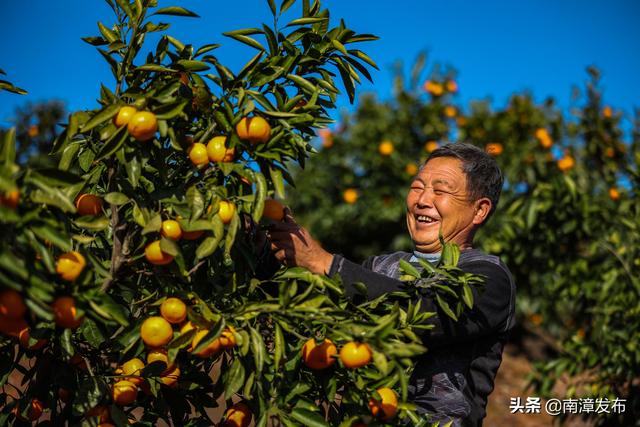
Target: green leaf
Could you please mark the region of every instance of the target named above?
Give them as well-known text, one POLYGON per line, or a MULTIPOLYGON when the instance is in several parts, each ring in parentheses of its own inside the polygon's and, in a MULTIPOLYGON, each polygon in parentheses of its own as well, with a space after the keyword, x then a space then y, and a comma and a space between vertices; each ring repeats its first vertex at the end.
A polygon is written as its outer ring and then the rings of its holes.
POLYGON ((191 101, 186 99, 178 103, 164 105, 156 109, 155 113, 158 120, 169 120, 174 118, 182 113, 184 109, 191 101))
POLYGON ((189 10, 182 7, 174 6, 170 6, 172 7, 167 7, 161 8, 157 10, 149 16, 160 15, 176 16, 193 17, 199 17, 199 15, 189 10))
POLYGON ((209 236, 204 239, 200 244, 196 250, 196 257, 198 260, 203 259, 211 255, 217 249, 220 242, 223 236, 223 232, 213 236, 209 236))
POLYGON ((151 233, 155 233, 160 231, 162 224, 162 218, 160 214, 156 214, 147 222, 142 231, 141 234, 144 235, 151 233))
POLYGON ((98 161, 111 155, 115 153, 127 140, 129 136, 126 125, 120 128, 105 142, 97 156, 96 161, 98 161))
POLYGON ((224 376, 224 390, 225 396, 233 396, 244 385, 246 373, 243 365, 240 358, 235 358, 230 367, 225 371, 224 376))
POLYGON ((280 366, 280 362, 283 356, 286 352, 286 344, 282 329, 278 323, 275 323, 274 332, 274 367, 276 372, 278 371, 280 366))
POLYGON ((9 82, 5 80, 0 80, 0 91, 4 90, 10 92, 22 95, 29 93, 25 90, 15 86, 9 82))
POLYGON ((437 292, 435 295, 436 296, 436 300, 439 306, 445 314, 446 314, 450 317, 455 321, 457 321, 458 320, 456 315, 454 314, 449 305, 444 299, 443 300, 437 292))
POLYGON ((108 203, 117 206, 124 205, 122 204, 128 203, 129 199, 129 197, 122 193, 118 192, 112 192, 105 195, 104 198, 108 203))
POLYGON ((417 278, 421 277, 421 275, 419 271, 411 264, 402 258, 399 262, 399 266, 405 273, 417 278))
POLYGON ((150 63, 149 64, 145 64, 137 67, 134 69, 137 71, 147 71, 158 72, 179 73, 177 72, 179 71, 156 64, 150 63))
POLYGON ((264 364, 266 356, 266 347, 262 338, 262 337, 258 331, 252 327, 250 327, 251 347, 252 352, 254 357, 254 361, 256 369, 256 373, 259 377, 262 373, 264 364))
POLYGON ((295 2, 297 0, 283 0, 280 7, 280 14, 282 14, 286 12, 295 2))
POLYGON ((112 104, 107 106, 91 117, 91 119, 82 126, 80 130, 82 132, 87 132, 92 129, 101 124, 113 118, 118 112, 123 105, 117 104, 112 104))
POLYGON ((212 50, 214 50, 221 46, 220 44, 208 44, 201 47, 195 52, 194 57, 197 57, 203 54, 212 50))
POLYGON ((247 45, 257 49, 259 50, 266 51, 266 50, 259 42, 252 38, 244 35, 237 34, 223 33, 223 35, 227 36, 247 45))
POLYGON ((287 24, 286 27, 296 26, 301 25, 313 24, 326 21, 329 19, 326 17, 306 17, 304 18, 299 18, 292 21, 287 24))
POLYGON ((16 153, 16 128, 10 128, 5 132, 2 144, 2 149, 0 153, 1 158, 0 159, 5 165, 10 165, 15 163, 16 153))
POLYGON ((316 412, 312 412, 306 409, 298 408, 294 408, 291 413, 291 417, 306 427, 328 427, 330 426, 323 418, 320 414, 316 412))
POLYGON ((292 81, 301 89, 309 94, 313 94, 317 89, 315 85, 308 80, 304 78, 294 74, 289 74, 285 77, 292 81))
POLYGON ((470 287, 467 283, 463 283, 463 292, 462 297, 464 302, 467 306, 469 309, 473 308, 473 300, 474 300, 472 291, 470 287))
POLYGON ((187 71, 195 72, 202 71, 210 70, 210 66, 205 63, 201 61, 193 60, 178 60, 176 65, 178 65, 187 71))

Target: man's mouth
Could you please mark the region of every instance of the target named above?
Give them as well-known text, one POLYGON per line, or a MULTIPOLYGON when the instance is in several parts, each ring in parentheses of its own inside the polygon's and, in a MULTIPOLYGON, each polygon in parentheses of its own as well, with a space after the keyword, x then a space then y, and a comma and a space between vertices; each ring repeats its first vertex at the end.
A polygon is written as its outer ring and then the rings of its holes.
POLYGON ((437 223, 439 220, 433 217, 426 215, 415 215, 416 221, 419 223, 424 224, 428 224, 426 225, 437 223))

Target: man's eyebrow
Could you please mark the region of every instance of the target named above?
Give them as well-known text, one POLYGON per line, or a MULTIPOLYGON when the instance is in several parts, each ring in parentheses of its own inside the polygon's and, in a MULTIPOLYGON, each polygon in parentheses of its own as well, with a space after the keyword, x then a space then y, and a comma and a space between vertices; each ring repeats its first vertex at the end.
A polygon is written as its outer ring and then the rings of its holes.
POLYGON ((453 187, 451 183, 450 185, 450 182, 444 179, 437 179, 433 181, 433 185, 440 184, 441 184, 450 189, 454 188, 453 187))

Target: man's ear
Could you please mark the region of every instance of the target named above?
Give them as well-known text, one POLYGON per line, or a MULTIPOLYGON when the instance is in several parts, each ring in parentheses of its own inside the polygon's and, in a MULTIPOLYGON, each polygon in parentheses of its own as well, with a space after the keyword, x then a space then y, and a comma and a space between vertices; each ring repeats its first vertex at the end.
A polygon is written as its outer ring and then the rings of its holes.
POLYGON ((473 220, 473 224, 479 225, 483 224, 486 220, 490 212, 492 207, 492 203, 490 199, 485 197, 480 199, 475 202, 474 206, 475 212, 473 220))

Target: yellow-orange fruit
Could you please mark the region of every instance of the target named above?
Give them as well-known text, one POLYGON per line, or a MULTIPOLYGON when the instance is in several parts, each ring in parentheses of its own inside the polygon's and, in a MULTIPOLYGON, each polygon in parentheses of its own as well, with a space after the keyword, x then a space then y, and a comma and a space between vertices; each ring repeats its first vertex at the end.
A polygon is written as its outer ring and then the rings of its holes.
POLYGON ((12 289, 5 288, 0 291, 0 316, 5 316, 11 318, 20 318, 25 315, 27 308, 20 293, 12 289))
POLYGON ((235 148, 227 148, 226 144, 227 136, 215 136, 208 142, 206 147, 209 160, 215 162, 233 162, 235 155, 235 148))
POLYGON ((140 336, 146 345, 152 347, 161 347, 169 343, 173 337, 173 330, 170 323, 163 318, 158 316, 153 316, 146 319, 142 324, 140 330, 140 336))
POLYGON ((271 128, 268 122, 263 118, 259 116, 252 117, 243 117, 236 126, 236 132, 240 139, 247 141, 254 145, 258 144, 265 143, 269 140, 271 133, 271 128))
POLYGON ((358 368, 367 365, 371 361, 372 355, 370 347, 366 343, 350 342, 341 347, 339 355, 341 361, 346 368, 358 368))
POLYGON ((84 216, 87 215, 96 216, 102 213, 102 199, 96 195, 84 193, 80 195, 76 198, 75 204, 77 211, 78 215, 84 216))
POLYGON ((225 413, 225 420, 222 425, 224 427, 248 427, 251 422, 252 418, 252 413, 249 407, 243 402, 238 402, 229 408, 225 413))
POLYGON ((353 188, 349 188, 343 191, 343 200, 348 204, 352 204, 356 203, 357 199, 358 199, 359 195, 357 190, 353 188))
POLYGON ((138 394, 137 386, 133 383, 127 380, 122 380, 115 383, 112 387, 112 397, 114 402, 118 405, 124 406, 131 405, 137 398, 137 392, 138 394))
POLYGON ((173 256, 166 253, 161 250, 160 239, 149 244, 145 248, 145 257, 150 264, 159 265, 164 265, 168 264, 173 261, 173 256))
POLYGON ((330 339, 326 339, 319 345, 317 345, 315 339, 311 338, 304 345, 301 351, 303 362, 310 368, 314 370, 319 370, 327 368, 334 364, 335 360, 334 356, 338 353, 336 347, 330 339))
POLYGON ((266 199, 264 205, 263 217, 276 221, 282 221, 284 218, 284 210, 285 206, 279 201, 275 199, 266 199))
POLYGON ((127 125, 133 116, 138 111, 135 107, 126 105, 120 108, 115 117, 114 115, 113 121, 116 126, 119 127, 127 125))
POLYGON ((396 393, 391 389, 387 387, 383 387, 376 390, 381 397, 381 402, 373 398, 370 398, 369 405, 371 412, 375 417, 380 417, 385 420, 393 418, 397 412, 398 402, 396 393))
POLYGON ((187 313, 187 308, 185 303, 179 299, 174 297, 170 297, 165 300, 161 305, 160 310, 162 317, 170 323, 177 324, 182 322, 186 319, 187 313))
POLYGON ((224 201, 220 201, 218 214, 223 223, 225 224, 229 224, 235 212, 236 208, 235 204, 231 202, 223 200, 224 201))
POLYGON ((54 322, 59 326, 64 328, 75 329, 81 325, 84 319, 84 316, 78 316, 77 310, 74 297, 69 296, 61 296, 54 301, 52 305, 54 317, 54 322))
POLYGON ((163 220, 161 227, 161 234, 162 236, 175 241, 180 240, 183 234, 182 230, 179 223, 175 220, 163 220))
POLYGON ((4 206, 8 207, 12 209, 16 209, 18 205, 20 197, 20 190, 9 190, 0 195, 0 206, 4 206))
POLYGON ((73 281, 77 279, 82 272, 86 265, 86 260, 83 255, 76 251, 72 251, 62 254, 58 259, 56 265, 56 273, 63 279, 69 281, 73 281))
POLYGON ((147 111, 139 111, 132 116, 129 121, 127 127, 129 134, 139 141, 146 141, 153 138, 158 129, 158 123, 155 114, 147 111))

